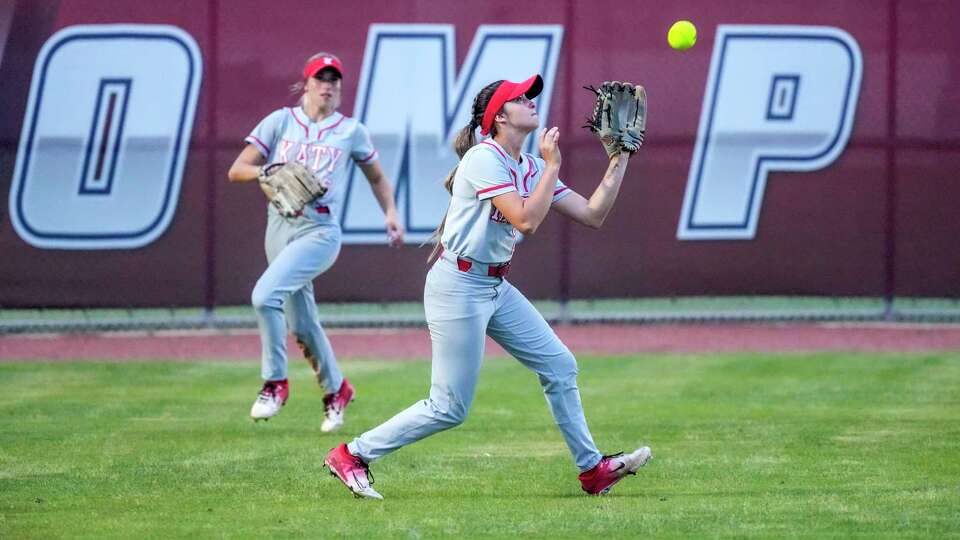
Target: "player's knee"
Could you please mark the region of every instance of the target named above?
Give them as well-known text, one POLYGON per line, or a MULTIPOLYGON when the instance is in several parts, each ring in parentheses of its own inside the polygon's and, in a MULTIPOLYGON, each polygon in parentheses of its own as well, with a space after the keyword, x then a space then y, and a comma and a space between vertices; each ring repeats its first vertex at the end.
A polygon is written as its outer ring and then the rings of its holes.
POLYGON ((263 286, 261 282, 258 282, 251 295, 251 302, 254 308, 259 311, 266 309, 282 307, 280 300, 273 295, 271 290, 267 287, 263 286))
POLYGON ((466 420, 468 411, 462 404, 450 404, 440 413, 439 417, 444 424, 451 428, 461 425, 466 420))
POLYGON ((469 409, 467 405, 461 402, 457 402, 454 406, 451 407, 449 414, 451 421, 458 425, 462 424, 466 420, 468 415, 469 409))
POLYGON ((563 352, 559 354, 554 358, 549 361, 556 378, 563 380, 574 380, 579 372, 575 356, 568 349, 564 348, 563 352))
POLYGON ((469 406, 457 398, 449 399, 454 396, 448 396, 443 398, 437 399, 432 396, 429 400, 429 405, 433 412, 433 416, 439 421, 448 429, 461 425, 466 419, 468 414, 469 406))
POLYGON ((540 382, 546 391, 563 390, 576 387, 576 379, 578 372, 576 360, 572 353, 567 350, 550 361, 551 371, 539 375, 540 382))
POLYGON ((256 287, 251 295, 251 303, 255 310, 259 311, 265 308, 269 297, 269 295, 265 294, 259 289, 256 287))

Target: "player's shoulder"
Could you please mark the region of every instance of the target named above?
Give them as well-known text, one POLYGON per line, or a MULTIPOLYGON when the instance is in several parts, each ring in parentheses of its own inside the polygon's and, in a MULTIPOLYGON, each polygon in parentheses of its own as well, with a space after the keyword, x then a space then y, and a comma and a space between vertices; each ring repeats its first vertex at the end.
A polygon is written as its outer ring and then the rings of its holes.
POLYGON ((280 122, 292 117, 292 110, 288 107, 283 107, 276 109, 264 117, 264 121, 280 122))
POLYGON ((366 127, 359 119, 348 116, 338 111, 335 114, 339 115, 339 118, 334 120, 334 123, 340 128, 347 130, 366 129, 366 127))
POLYGON ((338 111, 336 114, 340 117, 334 119, 330 127, 334 128, 334 132, 345 137, 352 137, 360 133, 360 134, 369 133, 368 128, 359 119, 348 116, 338 111))
POLYGON ((476 144, 465 153, 462 161, 466 161, 469 157, 471 161, 475 160, 488 161, 494 161, 498 163, 505 163, 506 157, 505 153, 496 145, 487 141, 482 141, 476 144))

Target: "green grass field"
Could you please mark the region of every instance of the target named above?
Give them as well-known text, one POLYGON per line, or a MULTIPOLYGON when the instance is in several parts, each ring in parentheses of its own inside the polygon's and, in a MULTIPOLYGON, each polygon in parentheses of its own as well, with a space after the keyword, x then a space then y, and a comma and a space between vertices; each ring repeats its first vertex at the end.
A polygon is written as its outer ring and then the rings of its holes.
POLYGON ((258 387, 258 367, 252 363, 0 363, 0 538, 334 537, 600 537, 605 538, 754 536, 777 537, 960 537, 960 353, 903 355, 816 354, 810 355, 641 356, 629 358, 580 358, 580 386, 590 426, 601 449, 610 452, 650 444, 656 458, 636 476, 622 481, 608 497, 588 497, 581 492, 570 457, 550 417, 535 377, 511 360, 491 360, 484 366, 473 412, 465 425, 404 449, 372 465, 383 501, 356 500, 320 466, 326 450, 426 395, 429 378, 428 362, 350 361, 341 366, 359 390, 342 433, 320 434, 321 395, 302 362, 294 364, 291 400, 276 419, 255 426, 246 416, 258 387))

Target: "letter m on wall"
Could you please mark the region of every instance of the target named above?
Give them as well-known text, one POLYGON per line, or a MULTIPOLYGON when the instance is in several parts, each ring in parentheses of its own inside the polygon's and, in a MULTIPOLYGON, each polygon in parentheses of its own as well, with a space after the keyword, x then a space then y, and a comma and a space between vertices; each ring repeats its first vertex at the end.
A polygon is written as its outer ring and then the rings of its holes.
MULTIPOLYGON (((450 197, 443 188, 443 179, 458 161, 451 145, 457 131, 469 122, 473 98, 482 87, 499 79, 522 80, 537 72, 545 78, 545 89, 536 100, 542 123, 547 123, 563 29, 557 25, 483 25, 478 28, 458 76, 455 67, 455 31, 452 25, 377 24, 370 27, 355 107, 354 116, 369 128, 386 174, 395 183, 398 209, 408 233, 407 241, 420 242, 427 239, 443 217, 450 197)), ((351 243, 385 243, 382 214, 362 175, 354 167, 348 181, 342 220, 345 241, 351 243)), ((523 147, 526 152, 535 152, 534 139, 530 136, 523 147)))

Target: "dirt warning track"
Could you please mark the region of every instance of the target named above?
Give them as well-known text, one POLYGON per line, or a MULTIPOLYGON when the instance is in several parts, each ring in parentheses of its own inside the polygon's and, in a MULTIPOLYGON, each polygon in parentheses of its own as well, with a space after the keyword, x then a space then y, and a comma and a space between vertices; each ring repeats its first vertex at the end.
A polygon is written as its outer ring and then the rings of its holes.
MULTIPOLYGON (((556 327, 556 331, 567 346, 577 355, 616 355, 650 353, 782 352, 837 351, 902 352, 960 350, 960 325, 860 324, 831 324, 576 325, 556 327)), ((12 335, 0 337, 0 361, 153 360, 235 360, 260 361, 260 339, 254 331, 227 332, 191 331, 183 332, 12 335)), ((328 334, 339 358, 392 359, 425 359, 431 357, 429 333, 424 328, 406 329, 330 329, 328 334)), ((486 351, 488 356, 505 356, 505 352, 489 338, 486 351)), ((291 340, 288 346, 292 356, 299 356, 299 352, 291 340)))

